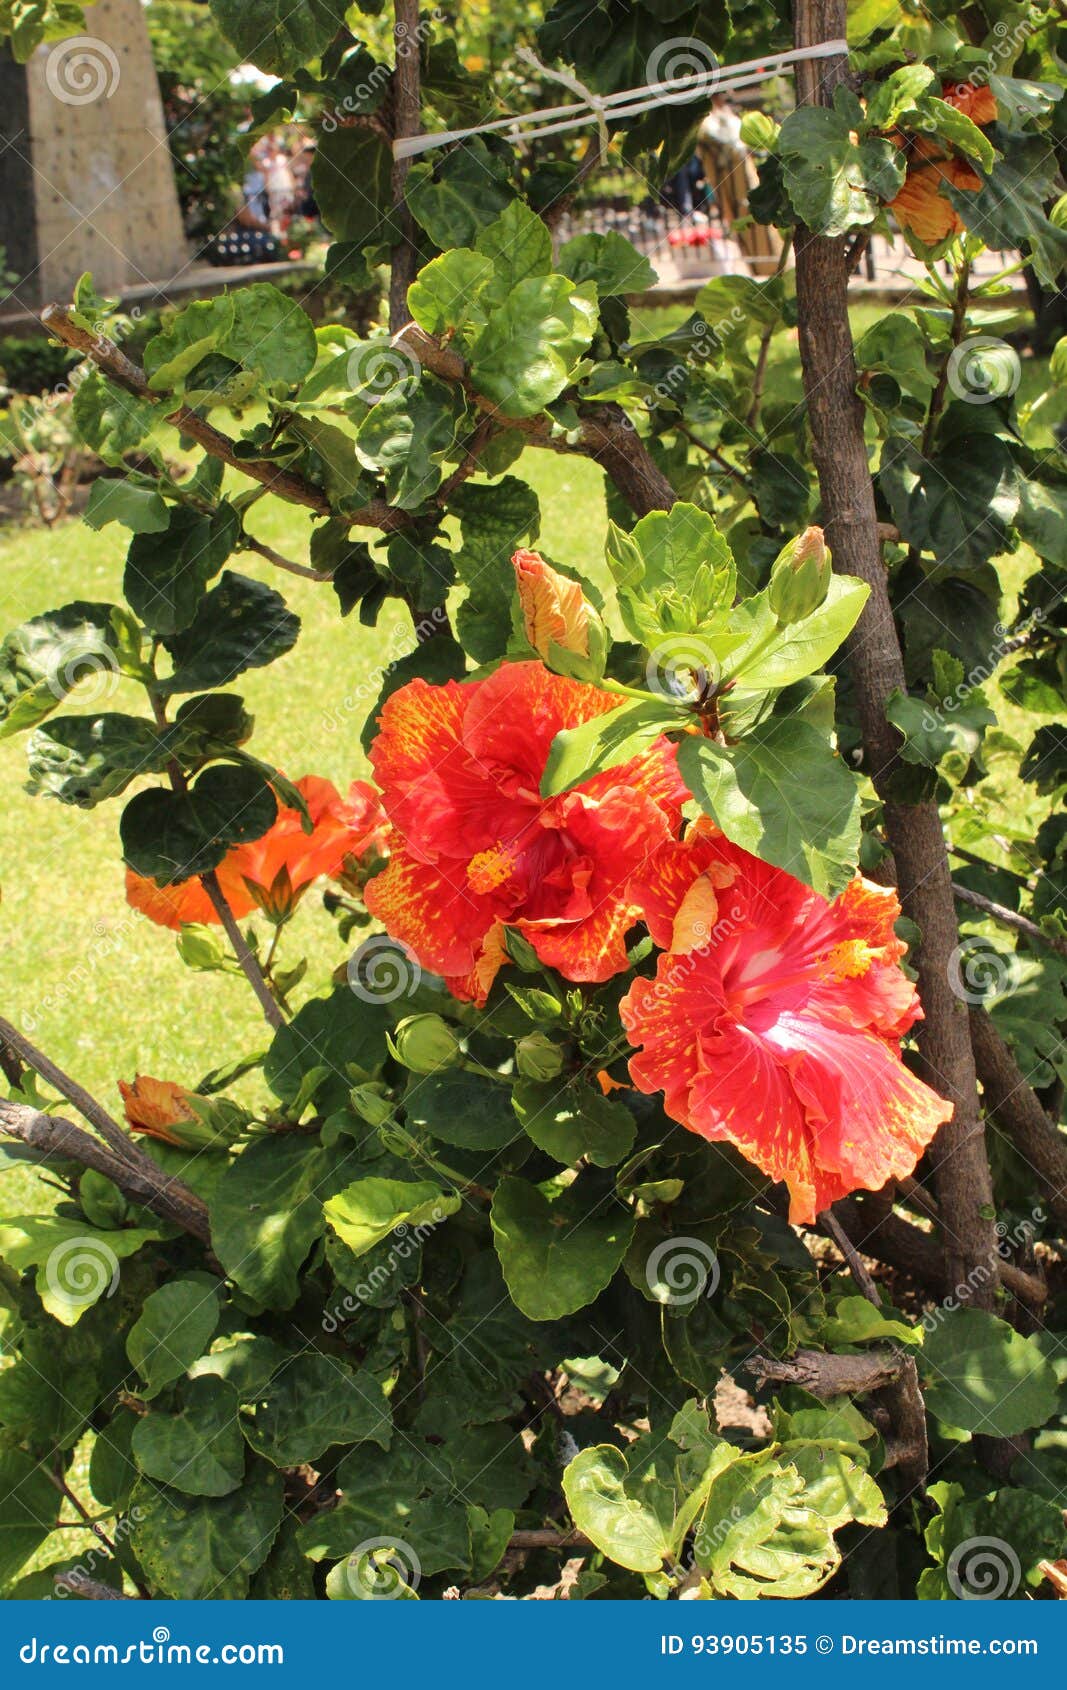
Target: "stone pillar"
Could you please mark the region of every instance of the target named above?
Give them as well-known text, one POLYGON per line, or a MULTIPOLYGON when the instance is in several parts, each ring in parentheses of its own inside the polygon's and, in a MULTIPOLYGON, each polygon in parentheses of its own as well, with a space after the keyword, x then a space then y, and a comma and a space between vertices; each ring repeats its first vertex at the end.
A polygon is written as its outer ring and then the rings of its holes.
POLYGON ((85 11, 87 34, 41 45, 26 66, 17 66, 6 52, 0 62, 0 243, 6 250, 6 267, 20 278, 4 309, 35 309, 51 301, 66 302, 79 273, 91 269, 97 288, 108 294, 171 279, 188 260, 157 82, 140 0, 99 0, 85 11))

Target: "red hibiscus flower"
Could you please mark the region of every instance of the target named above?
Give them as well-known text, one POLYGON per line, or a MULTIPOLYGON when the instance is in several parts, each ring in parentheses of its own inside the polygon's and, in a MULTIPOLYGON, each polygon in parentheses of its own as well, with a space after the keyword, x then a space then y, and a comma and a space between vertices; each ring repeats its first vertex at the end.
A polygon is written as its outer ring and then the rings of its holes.
MULTIPOLYGON (((277 920, 289 915, 306 888, 318 877, 339 878, 347 858, 358 858, 382 847, 385 837, 385 818, 376 792, 367 782, 355 781, 343 799, 329 781, 309 774, 295 783, 308 807, 314 831, 305 834, 298 810, 280 804, 275 822, 263 837, 230 849, 216 870, 220 887, 234 915, 240 918, 258 907, 277 920)), ((219 917, 198 878, 162 886, 127 869, 126 894, 129 903, 158 924, 175 929, 187 923, 218 923, 219 917)))
MULTIPOLYGON (((889 135, 895 146, 910 145, 908 168, 904 183, 896 196, 888 205, 901 227, 924 245, 932 247, 965 229, 964 221, 941 190, 943 184, 958 190, 978 191, 985 178, 970 162, 941 147, 934 139, 918 136, 906 137, 899 131, 889 135)), ((980 126, 995 122, 998 114, 996 100, 989 87, 960 83, 943 86, 940 97, 980 126)))
POLYGON ((503 926, 520 929, 543 962, 575 981, 604 981, 626 966, 625 935, 639 914, 629 883, 648 855, 677 832, 685 790, 677 775, 673 747, 659 739, 643 754, 553 799, 541 799, 540 784, 554 735, 619 706, 623 699, 527 662, 506 665, 486 680, 434 687, 419 679, 396 691, 382 709, 379 734, 369 754, 394 831, 388 868, 366 887, 366 907, 427 967, 445 976, 456 995, 482 1003, 504 958, 503 926))
POLYGON ((620 1005, 623 1023, 638 1052, 630 1060, 631 1078, 644 1093, 663 1092, 666 1113, 708 1140, 728 1140, 768 1175, 789 1185, 791 1221, 806 1224, 835 1200, 857 1189, 875 1189, 908 1173, 952 1108, 903 1066, 898 1040, 921 1014, 917 993, 898 965, 904 947, 892 930, 900 909, 894 892, 856 878, 832 904, 782 870, 769 866, 698 824, 683 844, 668 847, 649 863, 643 890, 653 937, 679 946, 660 958, 655 980, 637 979, 620 1005))

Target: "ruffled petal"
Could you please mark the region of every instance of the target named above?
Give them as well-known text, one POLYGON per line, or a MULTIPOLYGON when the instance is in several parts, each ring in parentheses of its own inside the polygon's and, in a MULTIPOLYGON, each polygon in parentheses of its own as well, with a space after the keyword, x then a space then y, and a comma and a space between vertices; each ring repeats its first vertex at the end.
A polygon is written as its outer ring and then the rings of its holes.
POLYGON ((467 976, 473 969, 489 932, 501 914, 499 894, 475 894, 463 881, 463 870, 452 864, 448 873, 413 856, 401 843, 392 852, 386 869, 368 881, 363 894, 367 909, 384 925, 390 936, 407 946, 424 968, 445 976, 467 976))

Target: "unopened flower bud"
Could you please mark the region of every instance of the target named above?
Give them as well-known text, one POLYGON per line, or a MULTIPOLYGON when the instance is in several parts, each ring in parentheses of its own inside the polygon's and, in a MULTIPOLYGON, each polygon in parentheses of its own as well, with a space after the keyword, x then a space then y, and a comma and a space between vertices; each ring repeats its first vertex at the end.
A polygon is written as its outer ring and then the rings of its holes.
POLYGON ((516 1068, 519 1074, 526 1078, 539 1081, 551 1080, 559 1075, 563 1066, 563 1054, 558 1045, 544 1033, 533 1032, 523 1037, 516 1045, 516 1068))
POLYGON ((391 1118, 394 1112, 394 1104, 386 1087, 375 1081, 352 1087, 349 1097, 352 1108, 361 1118, 373 1127, 379 1127, 391 1118))
POLYGON ((822 605, 828 593, 832 574, 831 558, 821 527, 813 526, 806 529, 780 552, 773 566, 767 591, 768 605, 781 626, 796 623, 810 615, 822 605))
POLYGON ((412 1072, 427 1075, 457 1065, 461 1058, 461 1046, 459 1034, 440 1016, 429 1012, 406 1018, 399 1022, 390 1041, 390 1048, 398 1061, 412 1072))
POLYGON ((132 1131, 181 1148, 196 1149, 229 1144, 240 1131, 244 1119, 238 1110, 234 1122, 229 1112, 174 1082, 138 1074, 132 1083, 118 1082, 124 1105, 127 1123, 132 1131))
POLYGON ((513 554, 512 560, 525 633, 530 644, 552 671, 574 678, 589 680, 602 677, 607 643, 602 619, 583 593, 582 583, 557 572, 534 551, 522 549, 513 554))

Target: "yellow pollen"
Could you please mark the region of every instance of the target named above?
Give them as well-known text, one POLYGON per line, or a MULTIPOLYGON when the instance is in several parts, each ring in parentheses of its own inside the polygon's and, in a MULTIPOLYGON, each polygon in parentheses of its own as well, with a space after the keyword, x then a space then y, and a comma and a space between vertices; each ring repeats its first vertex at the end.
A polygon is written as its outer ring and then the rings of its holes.
POLYGON ((474 892, 481 894, 489 893, 506 882, 512 875, 514 868, 513 860, 504 848, 497 847, 477 853, 468 864, 467 873, 468 884, 474 892))
POLYGON ((819 973, 825 978, 837 981, 864 975, 880 954, 879 950, 858 939, 851 939, 836 945, 820 960, 819 973))

